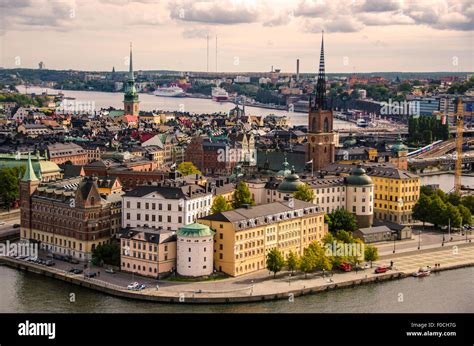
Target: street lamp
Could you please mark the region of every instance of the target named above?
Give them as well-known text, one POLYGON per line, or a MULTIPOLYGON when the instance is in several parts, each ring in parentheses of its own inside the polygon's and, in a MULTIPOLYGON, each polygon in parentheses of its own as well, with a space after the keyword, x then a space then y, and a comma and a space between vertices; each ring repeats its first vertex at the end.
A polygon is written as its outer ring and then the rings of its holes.
POLYGON ((418 246, 418 250, 420 250, 421 246, 421 232, 422 232, 420 228, 419 233, 419 237, 418 246))
POLYGON ((393 242, 394 240, 393 247, 393 253, 397 252, 396 251, 396 242, 397 234, 395 233, 393 233, 393 242))

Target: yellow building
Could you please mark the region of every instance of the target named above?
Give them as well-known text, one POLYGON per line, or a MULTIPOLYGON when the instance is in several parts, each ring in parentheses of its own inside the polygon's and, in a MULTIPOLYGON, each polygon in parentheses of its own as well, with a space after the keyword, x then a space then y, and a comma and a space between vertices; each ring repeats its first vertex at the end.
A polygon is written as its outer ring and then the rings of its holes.
POLYGON ((214 263, 215 269, 232 276, 239 276, 266 268, 266 253, 274 248, 278 248, 286 258, 291 251, 301 255, 306 247, 313 241, 320 241, 327 232, 324 222, 324 213, 314 204, 297 200, 278 202, 217 213, 197 220, 199 223, 207 225, 216 232, 214 248, 214 263))
MULTIPOLYGON (((400 169, 391 164, 384 164, 368 163, 362 165, 374 183, 374 219, 390 221, 395 223, 404 224, 412 222, 412 210, 419 198, 420 192, 420 180, 419 176, 408 171, 400 169)), ((355 165, 334 164, 327 167, 327 171, 331 173, 338 173, 342 175, 348 174, 358 166, 355 165)))

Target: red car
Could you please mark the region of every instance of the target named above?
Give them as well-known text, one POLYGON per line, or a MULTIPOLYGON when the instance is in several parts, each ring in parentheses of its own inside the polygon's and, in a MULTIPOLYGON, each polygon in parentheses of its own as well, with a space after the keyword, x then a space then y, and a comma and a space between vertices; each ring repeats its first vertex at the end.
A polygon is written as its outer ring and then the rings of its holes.
POLYGON ((377 267, 375 270, 376 275, 378 273, 386 273, 388 270, 388 268, 384 266, 380 266, 382 267, 377 267))
POLYGON ((338 269, 339 269, 345 272, 348 272, 352 270, 352 265, 351 265, 347 263, 344 263, 340 265, 339 264, 338 269))

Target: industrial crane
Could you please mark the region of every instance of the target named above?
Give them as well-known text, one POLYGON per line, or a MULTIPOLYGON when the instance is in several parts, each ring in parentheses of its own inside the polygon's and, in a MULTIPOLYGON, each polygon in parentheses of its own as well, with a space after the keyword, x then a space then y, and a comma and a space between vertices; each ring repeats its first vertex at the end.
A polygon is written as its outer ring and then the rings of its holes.
POLYGON ((460 193, 461 191, 462 162, 462 156, 463 134, 464 123, 463 114, 463 109, 462 98, 463 97, 459 96, 457 101, 456 116, 456 153, 455 168, 455 172, 454 189, 456 193, 460 193))

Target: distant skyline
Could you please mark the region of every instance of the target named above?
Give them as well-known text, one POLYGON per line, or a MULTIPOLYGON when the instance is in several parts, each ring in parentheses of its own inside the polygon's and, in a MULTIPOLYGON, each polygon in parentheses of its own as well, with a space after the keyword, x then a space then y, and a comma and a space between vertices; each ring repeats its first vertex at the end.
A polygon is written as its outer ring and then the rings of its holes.
POLYGON ((215 72, 215 37, 218 36, 218 72, 261 72, 270 70, 271 66, 284 72, 296 72, 296 59, 300 58, 300 73, 315 73, 318 67, 321 30, 325 29, 326 72, 331 73, 396 72, 474 72, 474 3, 469 0, 251 0, 229 0, 211 1, 188 0, 0 0, 0 66, 6 68, 36 68, 41 60, 47 69, 71 69, 95 71, 127 70, 129 42, 133 42, 134 70, 207 71, 206 35, 209 35, 209 72, 215 72))

